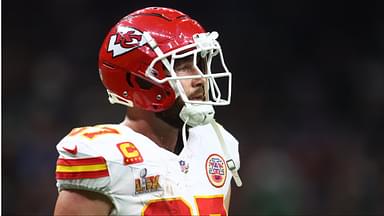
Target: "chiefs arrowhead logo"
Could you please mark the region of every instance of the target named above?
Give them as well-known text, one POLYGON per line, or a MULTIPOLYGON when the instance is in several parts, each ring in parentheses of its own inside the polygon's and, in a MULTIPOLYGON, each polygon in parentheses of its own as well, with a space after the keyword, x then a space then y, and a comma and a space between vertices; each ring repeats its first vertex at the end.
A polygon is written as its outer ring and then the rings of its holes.
POLYGON ((116 34, 112 35, 110 38, 108 46, 108 52, 112 52, 112 56, 115 57, 121 55, 130 51, 138 47, 142 46, 147 42, 144 37, 142 32, 134 28, 128 27, 126 27, 118 26, 116 34))
POLYGON ((63 147, 64 150, 71 154, 76 155, 77 153, 77 145, 74 145, 76 146, 72 149, 68 149, 70 148, 63 147))

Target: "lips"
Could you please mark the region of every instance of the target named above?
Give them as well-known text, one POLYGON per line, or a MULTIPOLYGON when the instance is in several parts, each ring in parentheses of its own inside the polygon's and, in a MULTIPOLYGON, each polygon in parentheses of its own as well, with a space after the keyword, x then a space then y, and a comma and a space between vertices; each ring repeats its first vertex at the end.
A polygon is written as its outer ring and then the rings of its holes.
POLYGON ((206 98, 204 89, 202 88, 197 88, 194 92, 193 91, 191 95, 190 93, 189 100, 200 101, 205 101, 206 98))
POLYGON ((199 96, 195 96, 190 98, 190 100, 203 101, 205 99, 203 95, 199 96))
POLYGON ((195 94, 190 97, 190 100, 200 101, 204 101, 205 99, 205 95, 200 93, 199 94, 195 94))

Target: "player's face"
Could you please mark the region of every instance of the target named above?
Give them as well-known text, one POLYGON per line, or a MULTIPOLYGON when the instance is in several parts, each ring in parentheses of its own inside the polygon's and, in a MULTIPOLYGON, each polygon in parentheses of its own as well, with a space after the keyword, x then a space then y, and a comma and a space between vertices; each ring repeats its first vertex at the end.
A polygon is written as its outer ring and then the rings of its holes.
MULTIPOLYGON (((199 78, 195 79, 184 79, 180 80, 181 83, 187 97, 191 100, 206 100, 206 89, 207 80, 204 78, 199 78)), ((181 128, 184 122, 179 118, 180 111, 184 105, 183 101, 179 96, 172 107, 164 111, 155 113, 158 117, 172 126, 176 128, 181 128)), ((193 66, 193 57, 183 58, 185 59, 176 60, 174 68, 178 76, 194 75, 198 74, 198 70, 193 66)), ((197 65, 204 74, 206 70, 206 66, 205 60, 201 59, 197 61, 197 65)))
MULTIPOLYGON (((189 100, 195 100, 202 101, 206 100, 206 94, 207 80, 204 78, 197 78, 195 79, 184 79, 180 80, 180 81, 189 100)), ((184 76, 195 75, 199 74, 198 70, 194 67, 193 62, 193 58, 191 57, 193 56, 178 60, 175 63, 175 71, 178 76, 184 76)), ((198 58, 197 63, 197 65, 204 74, 206 70, 205 64, 206 66, 204 59, 200 58, 198 58)))

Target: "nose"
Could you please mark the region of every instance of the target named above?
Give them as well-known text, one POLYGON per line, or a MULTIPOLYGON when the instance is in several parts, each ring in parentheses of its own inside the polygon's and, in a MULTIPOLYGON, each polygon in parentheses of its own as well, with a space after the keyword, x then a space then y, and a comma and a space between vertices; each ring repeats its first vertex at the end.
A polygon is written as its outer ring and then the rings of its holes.
MULTIPOLYGON (((206 80, 206 78, 200 77, 192 79, 192 87, 199 87, 204 86, 204 84, 206 80)), ((198 75, 200 74, 198 70, 199 69, 197 69, 193 67, 191 67, 189 71, 190 75, 198 75)))
POLYGON ((205 85, 206 79, 207 78, 200 77, 198 78, 196 78, 192 79, 192 87, 201 87, 205 85))

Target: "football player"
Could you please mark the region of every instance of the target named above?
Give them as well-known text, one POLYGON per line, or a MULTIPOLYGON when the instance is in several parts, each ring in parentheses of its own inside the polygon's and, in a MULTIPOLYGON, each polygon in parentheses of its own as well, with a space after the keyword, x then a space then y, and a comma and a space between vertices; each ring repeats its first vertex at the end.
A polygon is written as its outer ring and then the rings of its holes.
POLYGON ((101 47, 99 55, 99 71, 102 82, 106 88, 111 103, 123 104, 128 107, 124 121, 119 124, 109 124, 75 128, 58 143, 57 148, 59 155, 56 168, 57 185, 59 193, 54 211, 56 215, 228 215, 231 181, 232 177, 238 186, 242 184, 237 172, 240 165, 237 140, 214 120, 214 106, 229 105, 231 95, 231 74, 225 64, 221 48, 217 40, 218 32, 206 32, 200 24, 182 12, 170 8, 152 7, 136 11, 121 19, 108 33, 101 47), (219 66, 214 70, 216 60, 219 66))

